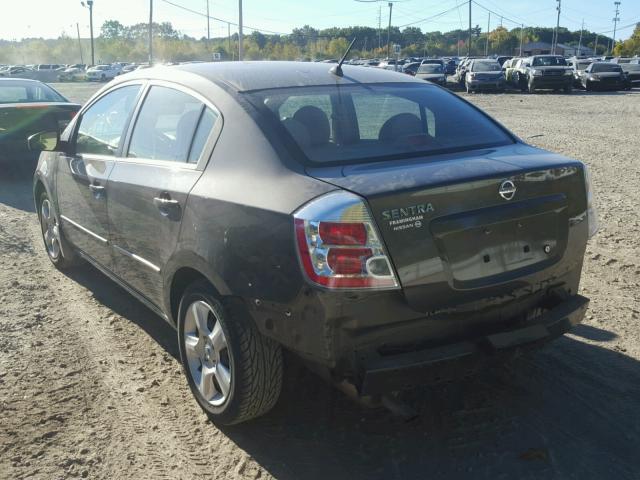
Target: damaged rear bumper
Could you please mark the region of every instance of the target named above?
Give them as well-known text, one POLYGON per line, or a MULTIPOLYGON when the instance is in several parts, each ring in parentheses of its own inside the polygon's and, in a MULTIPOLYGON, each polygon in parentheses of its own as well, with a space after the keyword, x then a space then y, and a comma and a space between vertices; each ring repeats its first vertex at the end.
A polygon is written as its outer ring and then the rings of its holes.
POLYGON ((522 324, 515 328, 446 345, 398 354, 369 359, 365 365, 361 381, 357 387, 360 395, 374 395, 407 388, 411 386, 438 381, 433 375, 443 375, 448 376, 446 370, 459 370, 464 365, 477 365, 497 354, 533 346, 560 336, 582 321, 590 300, 580 295, 574 295, 526 324, 522 324), (467 360, 474 360, 470 364, 467 360))

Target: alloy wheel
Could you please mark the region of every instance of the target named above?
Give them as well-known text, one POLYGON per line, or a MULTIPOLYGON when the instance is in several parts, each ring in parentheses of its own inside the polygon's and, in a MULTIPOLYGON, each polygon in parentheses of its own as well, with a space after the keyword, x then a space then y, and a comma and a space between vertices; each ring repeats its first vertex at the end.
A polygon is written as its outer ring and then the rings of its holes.
POLYGON ((53 213, 49 199, 45 198, 41 204, 40 218, 44 241, 49 255, 53 259, 57 259, 60 254, 60 237, 59 226, 55 214, 53 213))
POLYGON ((185 314, 183 338, 189 371, 195 385, 205 401, 214 406, 218 407, 222 405, 228 400, 231 389, 232 371, 228 344, 221 323, 211 306, 201 299, 190 304, 185 314))

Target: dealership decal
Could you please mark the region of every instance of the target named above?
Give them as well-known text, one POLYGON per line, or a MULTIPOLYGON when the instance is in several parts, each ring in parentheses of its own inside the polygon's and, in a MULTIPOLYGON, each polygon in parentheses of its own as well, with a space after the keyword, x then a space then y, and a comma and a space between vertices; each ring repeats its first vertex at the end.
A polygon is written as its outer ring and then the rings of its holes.
POLYGON ((386 210, 382 212, 383 218, 388 221, 389 225, 394 231, 398 231, 413 228, 421 228, 423 224, 424 215, 428 213, 434 212, 434 206, 430 203, 424 203, 401 208, 386 210))

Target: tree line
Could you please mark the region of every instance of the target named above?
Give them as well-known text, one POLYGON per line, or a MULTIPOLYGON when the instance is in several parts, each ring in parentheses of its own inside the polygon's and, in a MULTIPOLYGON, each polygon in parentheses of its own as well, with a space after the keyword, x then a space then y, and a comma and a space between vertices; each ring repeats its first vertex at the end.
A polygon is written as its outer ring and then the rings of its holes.
MULTIPOLYGON (((270 34, 254 31, 244 36, 244 55, 247 60, 317 60, 341 57, 352 38, 357 39, 351 54, 355 58, 382 58, 387 56, 387 34, 390 44, 400 44, 402 56, 425 56, 466 55, 468 50, 468 30, 459 29, 446 32, 423 32, 419 27, 391 27, 390 31, 361 26, 318 29, 306 25, 295 29, 288 35, 270 34)), ((229 37, 197 38, 182 34, 168 22, 153 24, 154 59, 159 62, 176 62, 194 60, 211 60, 214 53, 226 60, 236 60, 238 47, 238 34, 229 37)), ((63 63, 90 63, 90 41, 63 35, 56 39, 29 38, 18 41, 0 41, 0 64, 63 63)), ((95 59, 103 63, 117 61, 144 62, 148 60, 148 23, 126 26, 114 19, 104 22, 95 41, 95 59)), ((536 41, 551 43, 554 29, 545 27, 507 28, 500 26, 488 32, 477 26, 472 29, 471 55, 483 55, 486 48, 490 54, 514 54, 518 50, 521 40, 525 43, 536 41)), ((597 48, 598 55, 607 52, 613 40, 609 37, 586 31, 582 31, 582 46, 597 48)), ((640 53, 640 23, 630 38, 615 45, 614 54, 631 55, 640 53)), ((558 43, 575 46, 580 42, 580 32, 561 27, 558 31, 558 43)))

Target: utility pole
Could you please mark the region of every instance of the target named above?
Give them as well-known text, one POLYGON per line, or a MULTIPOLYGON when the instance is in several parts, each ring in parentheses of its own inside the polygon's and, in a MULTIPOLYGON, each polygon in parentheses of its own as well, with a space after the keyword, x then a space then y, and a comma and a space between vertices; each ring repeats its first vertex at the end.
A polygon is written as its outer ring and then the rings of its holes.
MULTIPOLYGON (((231 34, 230 26, 231 26, 229 22, 227 22, 228 30, 228 53, 231 57, 232 53, 231 34)), ((228 59, 231 60, 232 58, 228 59)))
POLYGON ((521 24, 520 41, 520 43, 519 56, 522 57, 523 39, 524 29, 524 24, 521 24))
POLYGON ((466 56, 471 56, 471 51, 472 31, 472 0, 469 0, 468 4, 469 8, 469 19, 468 40, 468 46, 467 44, 468 55, 466 56))
POLYGON ((391 27, 392 11, 393 4, 394 3, 390 2, 388 3, 389 9, 389 21, 388 25, 387 46, 387 59, 390 58, 390 31, 391 27))
POLYGON ((149 23, 148 29, 149 31, 148 44, 149 58, 148 62, 151 67, 153 64, 153 47, 152 43, 153 37, 153 0, 150 0, 149 23))
POLYGON ((210 17, 209 0, 206 0, 206 4, 207 24, 207 51, 210 47, 210 17))
POLYGON ((382 6, 380 4, 379 6, 378 25, 378 48, 380 51, 381 47, 381 10, 382 6))
POLYGON ((597 50, 599 35, 597 32, 596 36, 594 48, 594 54, 597 55, 597 50))
POLYGON ((554 37, 554 41, 552 45, 552 54, 556 54, 556 52, 558 41, 558 37, 559 23, 561 11, 561 0, 556 0, 558 4, 556 8, 557 10, 557 22, 554 37))
POLYGON ((242 0, 239 0, 239 20, 238 47, 239 61, 242 61, 243 57, 243 27, 242 4, 242 0))
POLYGON ((615 16, 613 20, 614 24, 613 36, 613 40, 611 50, 612 53, 614 46, 615 48, 615 43, 617 24, 619 21, 619 7, 621 3, 620 1, 616 1, 614 2, 615 8, 615 16))
POLYGON ((457 57, 460 57, 460 34, 458 31, 457 42, 457 57))
POLYGON ((491 12, 489 12, 488 15, 488 20, 486 36, 485 52, 485 56, 488 56, 489 35, 490 27, 491 12))
POLYGON ((90 31, 91 53, 91 63, 92 67, 95 63, 94 56, 94 46, 93 25, 93 21, 92 10, 94 1, 92 0, 87 0, 86 5, 84 1, 81 1, 81 5, 88 8, 90 13, 90 31))
POLYGON ((577 56, 581 55, 582 39, 583 32, 584 28, 584 18, 582 21, 580 34, 579 41, 578 51, 577 56))
POLYGON ((81 64, 84 64, 83 57, 81 41, 80 36, 79 27, 79 23, 76 23, 77 31, 77 36, 79 49, 81 64))

